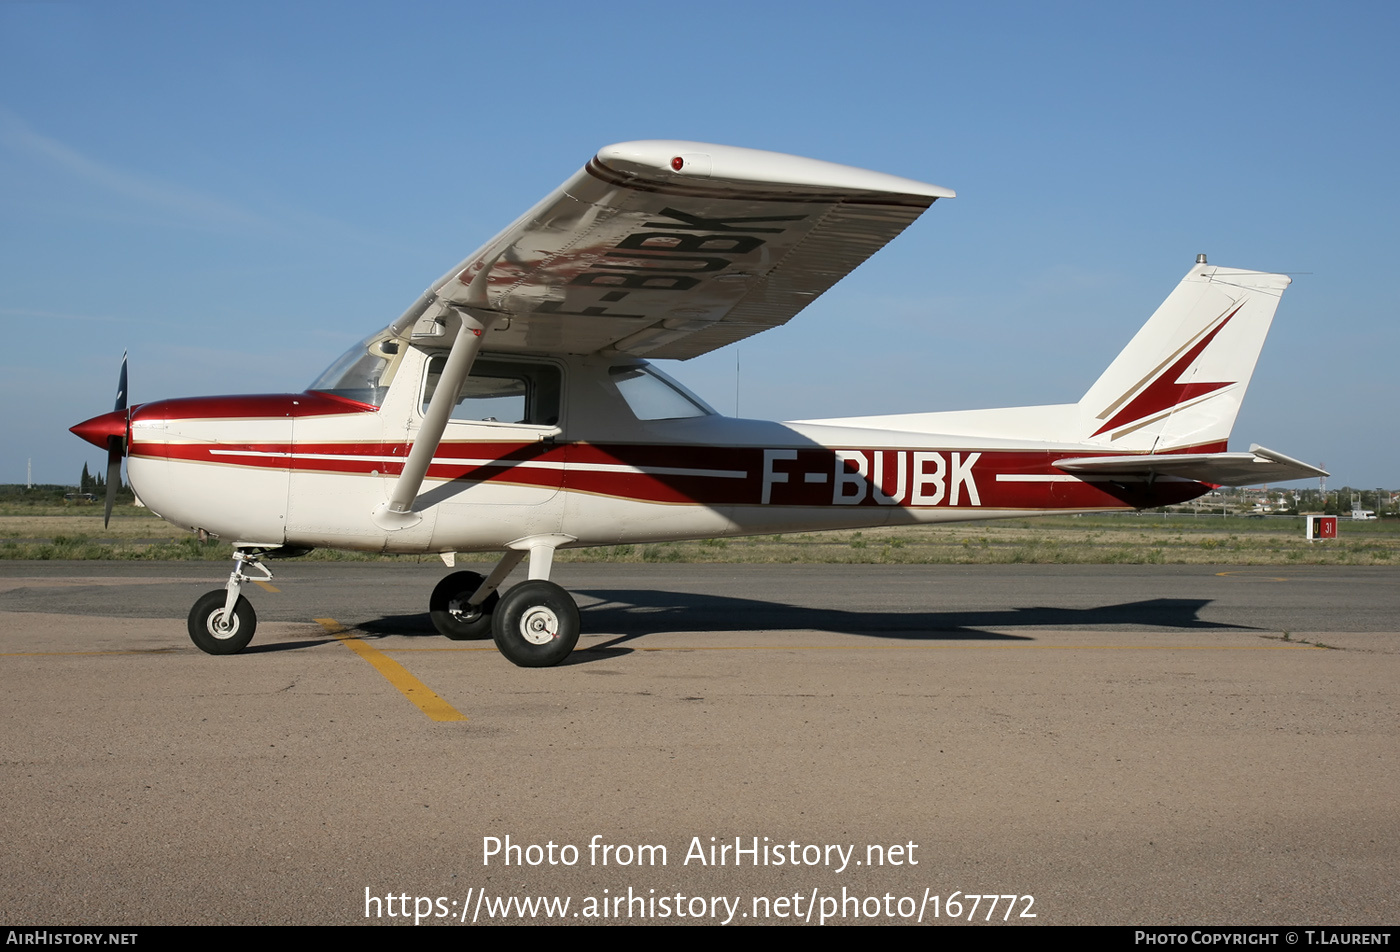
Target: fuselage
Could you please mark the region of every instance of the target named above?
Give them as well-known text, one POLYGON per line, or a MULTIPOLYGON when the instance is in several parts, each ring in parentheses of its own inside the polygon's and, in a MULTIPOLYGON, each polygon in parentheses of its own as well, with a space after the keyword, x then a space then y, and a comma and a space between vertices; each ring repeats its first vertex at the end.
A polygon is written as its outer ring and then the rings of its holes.
POLYGON ((1052 464, 1067 457, 1104 455, 1104 447, 927 432, 908 428, 908 417, 777 423, 723 417, 638 359, 483 354, 433 460, 413 508, 424 518, 406 529, 382 529, 370 516, 388 498, 422 419, 442 353, 404 343, 366 389, 343 387, 294 394, 187 398, 142 404, 129 414, 128 478, 142 502, 165 519, 237 544, 405 552, 497 551, 524 537, 555 536, 562 546, 605 545, 793 531, 965 521, 1059 512, 1142 508, 1186 501, 1211 488, 1191 480, 1117 480, 1069 475, 1052 464))

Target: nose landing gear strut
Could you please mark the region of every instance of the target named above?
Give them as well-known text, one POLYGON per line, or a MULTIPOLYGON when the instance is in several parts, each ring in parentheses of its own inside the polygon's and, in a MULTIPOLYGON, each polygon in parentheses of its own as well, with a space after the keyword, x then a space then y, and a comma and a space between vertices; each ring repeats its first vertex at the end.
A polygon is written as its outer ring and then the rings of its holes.
POLYGON ((225 588, 207 593, 196 602, 188 616, 188 631, 194 644, 207 654, 224 655, 239 653, 251 642, 257 626, 256 614, 250 602, 240 594, 243 583, 253 579, 245 571, 245 567, 257 568, 267 580, 273 577, 271 571, 260 562, 261 550, 240 548, 234 551, 234 566, 225 588))

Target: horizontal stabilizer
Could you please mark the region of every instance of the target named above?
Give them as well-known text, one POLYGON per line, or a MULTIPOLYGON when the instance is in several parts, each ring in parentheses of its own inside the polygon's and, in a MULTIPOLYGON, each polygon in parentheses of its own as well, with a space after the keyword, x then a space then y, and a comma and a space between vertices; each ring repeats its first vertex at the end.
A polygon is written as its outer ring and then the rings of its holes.
POLYGON ((1169 476, 1222 486, 1243 486, 1329 475, 1326 471, 1255 444, 1245 453, 1177 454, 1133 455, 1063 459, 1053 463, 1056 468, 1075 475, 1108 477, 1115 476, 1150 478, 1169 476))

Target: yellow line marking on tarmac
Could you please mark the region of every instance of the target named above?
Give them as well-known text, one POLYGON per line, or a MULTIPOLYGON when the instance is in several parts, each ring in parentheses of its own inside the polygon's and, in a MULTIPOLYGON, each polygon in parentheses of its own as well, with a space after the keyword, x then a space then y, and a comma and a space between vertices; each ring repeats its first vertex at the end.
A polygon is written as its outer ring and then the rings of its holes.
POLYGON ((1280 577, 1261 575, 1256 575, 1248 572, 1240 571, 1226 571, 1215 573, 1218 577, 1226 577, 1246 579, 1251 579, 1275 581, 1279 582, 1293 580, 1287 577, 1280 577))
POLYGON ((317 618, 317 622, 330 634, 366 661, 430 719, 438 722, 463 721, 468 719, 415 677, 405 668, 382 652, 350 634, 343 625, 331 618, 317 618))
POLYGON ((256 585, 271 593, 280 593, 280 590, 271 584, 261 580, 253 580, 256 585))

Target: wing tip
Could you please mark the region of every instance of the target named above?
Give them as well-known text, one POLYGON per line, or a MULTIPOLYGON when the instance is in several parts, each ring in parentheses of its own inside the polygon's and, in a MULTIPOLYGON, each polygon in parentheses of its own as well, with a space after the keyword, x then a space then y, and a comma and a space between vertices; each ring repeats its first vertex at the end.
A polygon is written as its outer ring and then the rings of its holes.
POLYGON ((598 150, 595 161, 614 172, 638 176, 647 180, 668 182, 687 179, 704 179, 738 186, 818 188, 852 192, 915 196, 932 200, 957 197, 954 190, 898 176, 782 153, 681 140, 636 140, 606 146, 598 150))

